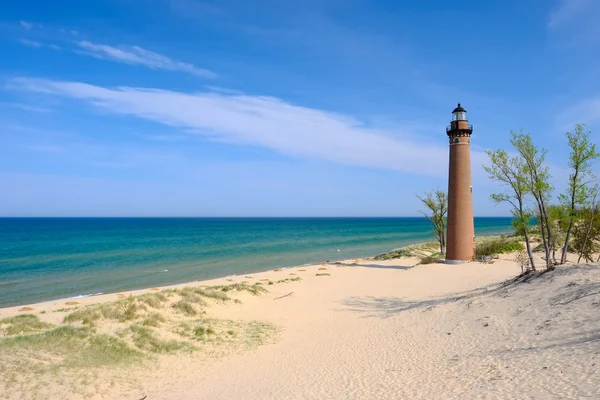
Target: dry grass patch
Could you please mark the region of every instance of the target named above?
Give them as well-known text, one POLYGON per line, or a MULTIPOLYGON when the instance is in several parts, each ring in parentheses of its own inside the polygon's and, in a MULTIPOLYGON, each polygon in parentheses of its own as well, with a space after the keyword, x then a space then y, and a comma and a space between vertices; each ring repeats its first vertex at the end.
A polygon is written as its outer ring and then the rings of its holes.
POLYGON ((331 276, 331 274, 329 273, 317 273, 316 276, 331 276))
POLYGON ((150 326, 157 327, 166 322, 167 321, 163 314, 157 313, 153 313, 144 318, 141 325, 146 326, 150 326))
POLYGON ((29 314, 25 315, 20 315, 0 320, 0 333, 4 336, 12 336, 33 333, 52 328, 54 325, 41 321, 38 316, 29 314))
POLYGON ((300 277, 296 277, 294 278, 287 278, 279 280, 275 283, 279 283, 296 282, 301 280, 301 278, 300 277))
POLYGON ((31 307, 23 307, 18 310, 20 312, 25 312, 31 311, 35 310, 31 307))
POLYGON ((323 267, 321 267, 317 270, 327 270, 327 268, 323 267))
POLYGON ((197 287, 158 291, 105 303, 94 304, 78 309, 63 309, 69 312, 60 324, 55 325, 43 321, 36 315, 26 314, 0 320, 0 382, 10 382, 12 394, 29 390, 33 379, 37 382, 44 380, 51 381, 58 376, 70 376, 95 373, 94 368, 113 367, 118 364, 126 365, 144 360, 157 354, 196 351, 202 350, 212 355, 229 353, 234 349, 242 349, 262 343, 276 330, 272 325, 258 322, 230 321, 205 318, 206 306, 211 302, 240 302, 231 294, 247 292, 255 296, 268 291, 261 285, 234 284, 225 286, 197 287), (71 373, 67 368, 76 368, 71 373))

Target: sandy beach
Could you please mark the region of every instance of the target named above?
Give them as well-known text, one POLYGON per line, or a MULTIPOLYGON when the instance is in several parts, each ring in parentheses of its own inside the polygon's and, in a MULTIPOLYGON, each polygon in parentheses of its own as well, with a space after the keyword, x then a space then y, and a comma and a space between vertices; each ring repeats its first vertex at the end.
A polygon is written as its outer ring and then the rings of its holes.
MULTIPOLYGON (((64 300, 0 309, 0 318, 6 319, 16 315, 34 314, 48 324, 59 324, 72 307, 79 309, 146 293, 166 293, 171 289, 259 283, 268 290, 257 295, 243 291, 231 295, 235 302, 209 302, 204 305, 206 316, 215 321, 234 321, 240 333, 244 323, 251 324, 260 321, 271 328, 255 343, 240 345, 204 341, 199 351, 158 354, 133 365, 77 369, 60 368, 37 376, 31 370, 25 375, 0 383, 0 398, 133 399, 402 399, 486 398, 519 399, 600 398, 600 375, 597 364, 600 353, 600 291, 600 270, 599 266, 565 266, 526 282, 501 285, 521 273, 510 255, 506 255, 490 264, 475 262, 452 266, 441 264, 417 265, 416 257, 381 261, 363 259, 278 270, 169 287, 90 297, 76 301, 64 300)), ((163 337, 167 336, 165 323, 154 328, 163 337)), ((94 329, 108 331, 101 323, 94 329)))

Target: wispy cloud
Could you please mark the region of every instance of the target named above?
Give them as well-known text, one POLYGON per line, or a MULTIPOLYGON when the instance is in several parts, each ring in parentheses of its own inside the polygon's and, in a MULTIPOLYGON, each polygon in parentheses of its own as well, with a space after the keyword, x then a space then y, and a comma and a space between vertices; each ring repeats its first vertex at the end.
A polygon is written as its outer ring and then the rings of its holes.
POLYGON ((25 39, 19 39, 19 42, 24 45, 30 47, 37 48, 41 48, 43 45, 39 42, 31 40, 25 39))
POLYGON ((29 150, 38 152, 53 153, 62 153, 66 151, 67 150, 63 147, 55 145, 47 144, 40 144, 36 145, 32 145, 25 147, 29 150))
POLYGON ((600 122, 600 96, 596 96, 583 99, 566 109, 557 116, 557 124, 564 130, 571 130, 576 123, 584 123, 591 125, 600 122))
MULTIPOLYGON (((12 81, 11 86, 26 90, 77 99, 113 113, 133 116, 180 128, 184 131, 205 136, 211 140, 241 145, 259 146, 294 157, 325 160, 343 164, 397 170, 443 177, 447 169, 447 148, 445 139, 440 139, 440 146, 412 140, 408 132, 393 132, 370 127, 354 118, 321 110, 291 104, 277 98, 218 92, 196 93, 192 94, 154 89, 125 87, 107 88, 83 83, 20 78, 12 81)), ((477 170, 485 156, 479 152, 473 152, 473 165, 477 170)))
POLYGON ((145 66, 152 69, 156 69, 186 72, 198 76, 208 78, 215 78, 217 74, 209 70, 198 68, 191 64, 174 60, 165 56, 142 48, 138 46, 121 46, 117 47, 108 45, 97 44, 87 41, 81 41, 76 44, 82 50, 78 50, 77 53, 88 55, 100 59, 109 60, 127 64, 145 66))
POLYGON ((584 11, 589 2, 588 0, 559 0, 558 6, 550 13, 547 26, 551 29, 557 28, 561 26, 571 22, 584 11))
POLYGON ((35 25, 36 24, 21 20, 20 22, 20 26, 27 30, 30 30, 34 28, 35 25))

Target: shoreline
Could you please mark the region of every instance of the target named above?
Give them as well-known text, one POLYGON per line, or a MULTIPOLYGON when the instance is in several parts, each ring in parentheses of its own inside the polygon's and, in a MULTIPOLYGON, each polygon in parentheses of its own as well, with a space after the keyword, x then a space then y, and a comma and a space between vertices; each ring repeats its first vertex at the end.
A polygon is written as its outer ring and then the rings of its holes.
MULTIPOLYGON (((186 287, 215 286, 248 282, 252 284, 266 279, 270 281, 288 278, 290 273, 302 277, 298 271, 312 273, 325 266, 330 267, 349 267, 358 262, 372 259, 372 257, 363 257, 365 258, 341 260, 290 267, 282 267, 258 272, 224 276, 205 280, 188 281, 182 283, 128 290, 117 292, 88 295, 84 297, 69 297, 33 303, 27 303, 0 308, 0 319, 21 314, 37 314, 56 311, 56 309, 65 309, 66 312, 90 305, 120 300, 131 295, 137 296, 159 290, 180 289, 186 287)), ((414 267, 419 260, 415 258, 403 258, 403 260, 410 260, 415 262, 414 267)), ((388 260, 395 261, 400 259, 388 260)))
MULTIPOLYGON (((195 280, 190 280, 169 284, 160 284, 154 287, 162 289, 174 288, 181 287, 202 282, 214 282, 250 274, 260 274, 279 269, 301 268, 315 266, 320 266, 324 264, 333 264, 353 260, 365 260, 372 259, 378 255, 369 255, 362 257, 321 261, 320 263, 310 263, 287 266, 279 266, 267 269, 261 268, 254 271, 244 272, 232 275, 219 276, 211 278, 195 280)), ((0 318, 6 309, 12 309, 18 307, 30 307, 36 305, 60 302, 73 300, 78 301, 91 298, 96 298, 124 293, 140 293, 151 288, 144 285, 144 287, 135 287, 118 291, 103 292, 79 294, 67 297, 62 297, 30 303, 21 303, 5 306, 0 306, 0 318)), ((384 254, 399 249, 405 249, 410 247, 423 245, 431 242, 419 242, 405 245, 380 254, 384 254)))
POLYGON ((545 398, 549 389, 564 398, 597 397, 600 383, 595 364, 599 342, 596 337, 597 287, 600 277, 599 265, 567 265, 528 281, 512 279, 521 271, 510 252, 489 263, 473 262, 451 266, 441 263, 417 265, 419 256, 383 260, 354 259, 271 270, 255 273, 84 298, 77 301, 65 299, 33 304, 30 311, 20 312, 18 306, 0 310, 5 347, 0 355, 5 376, 0 376, 0 398, 4 390, 7 398, 123 399, 242 398, 254 399, 281 398, 442 398, 483 397, 491 392, 508 399, 517 391, 527 398, 545 398), (131 365, 117 360, 131 360, 131 365), (189 314, 184 301, 192 308, 189 314))
MULTIPOLYGON (((96 303, 89 299, 98 299, 98 303, 119 299, 117 296, 124 294, 128 294, 137 295, 142 294, 153 288, 157 288, 161 290, 179 288, 190 286, 217 285, 221 284, 236 283, 227 281, 236 278, 248 275, 262 275, 272 272, 281 272, 277 270, 283 270, 303 268, 318 267, 325 265, 332 266, 341 263, 353 262, 359 260, 372 260, 379 255, 388 254, 401 250, 416 248, 422 250, 426 249, 428 245, 438 243, 433 241, 418 242, 395 248, 379 254, 355 258, 322 261, 321 263, 309 263, 300 265, 288 266, 282 266, 271 269, 261 269, 254 272, 244 272, 239 274, 220 276, 214 278, 194 280, 156 286, 126 289, 120 291, 102 292, 87 294, 80 294, 68 297, 60 297, 52 299, 29 303, 21 303, 13 305, 0 307, 0 318, 15 315, 13 310, 23 308, 46 307, 50 305, 57 305, 58 303, 75 302, 85 305, 96 303)), ((417 257, 405 257, 400 257, 387 259, 387 261, 402 259, 414 259, 416 265, 420 262, 417 257)), ((481 236, 479 238, 499 238, 502 234, 481 236)), ((434 253, 437 251, 429 249, 430 253, 434 253)))

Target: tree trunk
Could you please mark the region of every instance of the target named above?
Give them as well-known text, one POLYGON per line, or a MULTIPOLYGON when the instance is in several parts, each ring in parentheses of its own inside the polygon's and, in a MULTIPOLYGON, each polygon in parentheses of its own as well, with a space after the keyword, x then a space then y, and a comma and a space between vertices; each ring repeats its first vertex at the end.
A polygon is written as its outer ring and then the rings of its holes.
POLYGON ((543 214, 542 214, 544 219, 547 235, 547 247, 546 251, 547 255, 547 268, 555 267, 550 258, 550 245, 552 238, 551 228, 550 227, 547 214, 546 212, 545 205, 543 199, 543 195, 541 198, 543 214))
POLYGON ((520 200, 519 204, 520 210, 519 208, 519 213, 521 220, 523 223, 523 227, 524 235, 526 243, 526 247, 532 271, 536 271, 535 265, 533 257, 533 254, 530 243, 527 228, 525 221, 524 213, 522 203, 520 200))
POLYGON ((565 242, 563 247, 562 250, 561 260, 561 264, 564 264, 566 261, 568 245, 572 228, 573 223, 572 218, 571 216, 571 220, 568 227, 566 234, 565 242))
MULTIPOLYGON (((595 211, 596 213, 597 205, 593 207, 590 219, 590 223, 586 232, 586 234, 582 248, 580 251, 577 263, 579 263, 582 257, 585 252, 586 246, 589 240, 589 236, 593 227, 594 223, 595 211)), ((592 261, 594 260, 589 259, 586 255, 586 261, 594 262, 592 261)))
POLYGON ((534 196, 538 205, 540 229, 541 234, 545 252, 546 267, 548 268, 551 264, 550 255, 550 248, 548 240, 547 232, 545 228, 546 221, 544 217, 545 211, 543 208, 543 201, 536 192, 534 196))
POLYGON ((566 234, 565 242, 562 250, 561 263, 563 265, 566 261, 569 240, 573 224, 573 220, 575 212, 575 197, 576 185, 578 173, 577 168, 573 178, 572 176, 571 203, 571 207, 569 211, 569 225, 566 234))
MULTIPOLYGON (((446 243, 445 239, 445 235, 444 230, 442 230, 441 237, 440 245, 440 249, 443 256, 445 253, 446 243)), ((441 229, 445 229, 445 226, 444 228, 441 229)))

